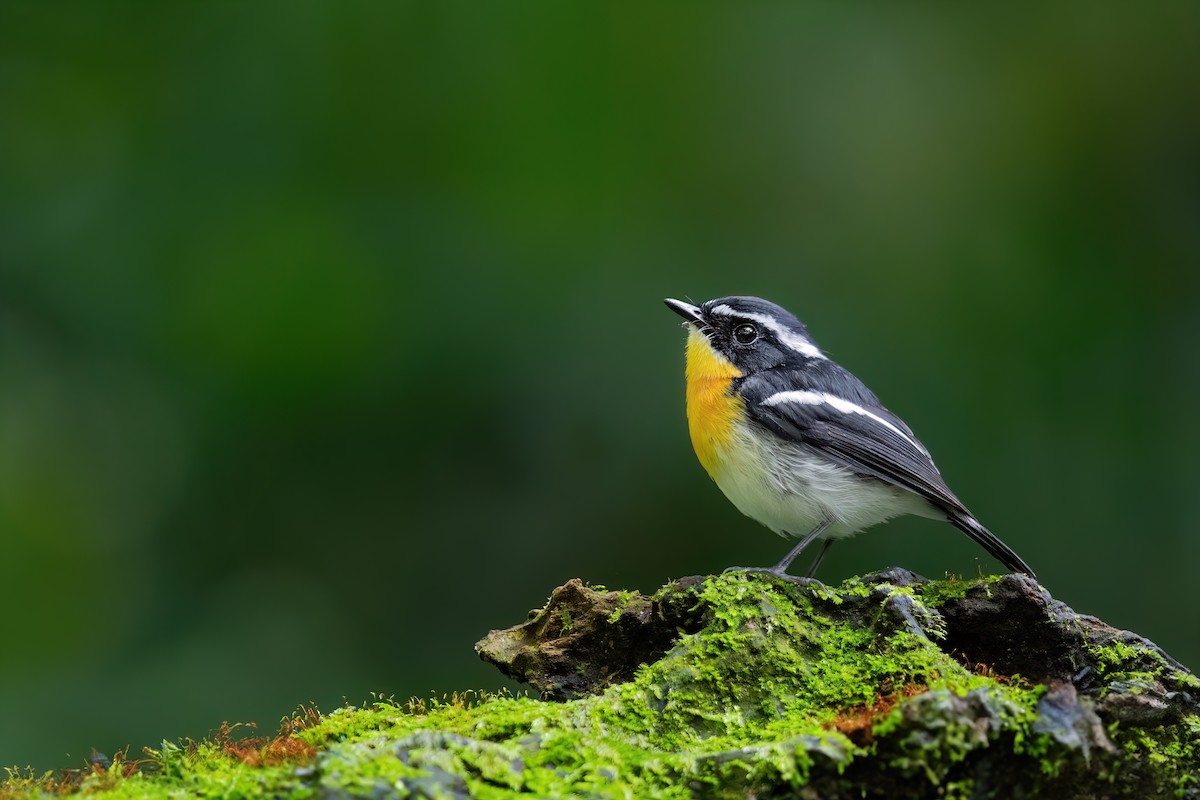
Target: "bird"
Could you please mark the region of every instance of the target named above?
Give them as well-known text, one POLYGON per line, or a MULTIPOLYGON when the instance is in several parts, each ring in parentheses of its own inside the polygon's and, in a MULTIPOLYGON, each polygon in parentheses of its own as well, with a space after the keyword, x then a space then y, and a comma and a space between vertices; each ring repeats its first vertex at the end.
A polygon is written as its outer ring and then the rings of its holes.
POLYGON ((726 296, 697 305, 668 297, 664 303, 686 321, 686 406, 690 438, 699 463, 738 510, 783 537, 798 540, 791 550, 773 567, 731 567, 725 571, 748 570, 785 576, 795 557, 819 539, 823 544, 806 575, 813 577, 833 542, 900 515, 912 515, 948 521, 1012 571, 1036 577, 1026 562, 981 523, 947 486, 927 449, 902 419, 887 409, 861 380, 828 357, 816 344, 798 317, 777 304, 752 296, 726 296))

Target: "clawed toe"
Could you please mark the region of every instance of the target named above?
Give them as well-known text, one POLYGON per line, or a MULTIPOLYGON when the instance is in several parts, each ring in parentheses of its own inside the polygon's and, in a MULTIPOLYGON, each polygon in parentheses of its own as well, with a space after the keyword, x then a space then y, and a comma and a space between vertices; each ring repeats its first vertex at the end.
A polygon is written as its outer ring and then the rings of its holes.
POLYGON ((778 567, 745 567, 736 566, 723 569, 722 574, 738 572, 769 575, 795 584, 808 586, 813 585, 822 586, 826 585, 819 580, 810 576, 795 576, 778 567))
POLYGON ((785 578, 792 577, 787 574, 786 571, 777 567, 752 567, 732 566, 723 570, 721 574, 726 574, 734 572, 763 573, 785 578))

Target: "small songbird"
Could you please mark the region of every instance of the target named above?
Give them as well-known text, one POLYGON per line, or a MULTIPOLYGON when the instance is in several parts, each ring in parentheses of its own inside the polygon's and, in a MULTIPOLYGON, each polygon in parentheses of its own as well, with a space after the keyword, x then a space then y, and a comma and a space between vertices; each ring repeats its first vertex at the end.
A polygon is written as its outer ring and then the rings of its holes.
POLYGON ((824 542, 807 575, 813 576, 832 542, 894 517, 909 514, 949 521, 1012 571, 1035 574, 1015 552, 984 527, 946 485, 925 447, 899 417, 887 410, 860 380, 830 359, 814 344, 801 320, 781 307, 757 297, 732 296, 713 299, 699 306, 669 298, 664 303, 687 321, 686 370, 687 415, 691 440, 699 461, 730 501, 743 513, 780 535, 800 540, 776 566, 758 570, 784 575, 795 557, 819 538, 824 542))

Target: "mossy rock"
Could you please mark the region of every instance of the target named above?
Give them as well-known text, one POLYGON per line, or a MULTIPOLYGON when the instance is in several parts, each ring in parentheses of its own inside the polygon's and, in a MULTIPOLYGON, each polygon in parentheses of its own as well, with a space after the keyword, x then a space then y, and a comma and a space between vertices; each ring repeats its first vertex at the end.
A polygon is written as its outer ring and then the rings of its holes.
POLYGON ((1200 798, 1200 681, 1152 643, 1068 609, 1023 575, 964 581, 927 581, 901 570, 891 570, 828 587, 816 582, 750 573, 683 579, 649 597, 633 592, 605 592, 572 580, 519 627, 492 633, 477 646, 482 656, 542 692, 541 699, 493 695, 404 704, 385 702, 294 718, 275 739, 238 742, 227 735, 189 746, 166 744, 137 769, 126 760, 59 777, 15 776, 0 795, 31 796, 66 787, 112 797, 456 798, 460 797, 731 798, 989 798, 1200 798))

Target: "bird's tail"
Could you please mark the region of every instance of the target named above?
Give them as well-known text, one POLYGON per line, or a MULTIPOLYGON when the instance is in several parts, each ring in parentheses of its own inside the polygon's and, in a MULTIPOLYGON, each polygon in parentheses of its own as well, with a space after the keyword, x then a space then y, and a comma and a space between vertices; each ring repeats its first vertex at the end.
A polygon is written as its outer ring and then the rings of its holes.
POLYGON ((963 532, 991 555, 999 560, 1012 572, 1021 572, 1032 578, 1036 578, 1035 574, 1022 558, 969 514, 960 514, 952 513, 948 515, 949 521, 963 532))

